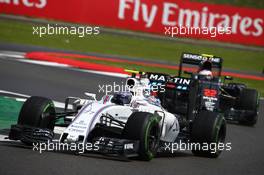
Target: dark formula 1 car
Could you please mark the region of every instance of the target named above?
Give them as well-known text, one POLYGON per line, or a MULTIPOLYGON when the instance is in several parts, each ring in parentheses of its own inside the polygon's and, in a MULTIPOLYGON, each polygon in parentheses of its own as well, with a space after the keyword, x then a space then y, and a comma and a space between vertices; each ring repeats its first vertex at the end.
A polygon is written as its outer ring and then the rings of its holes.
POLYGON ((183 53, 181 59, 179 67, 179 72, 177 76, 173 77, 166 74, 152 73, 146 73, 151 85, 157 85, 166 87, 165 93, 159 93, 159 97, 162 101, 164 107, 170 112, 178 114, 185 114, 194 112, 196 111, 188 111, 188 106, 192 106, 193 101, 189 99, 192 96, 197 96, 196 100, 200 101, 200 109, 205 107, 210 110, 217 111, 223 114, 226 120, 238 122, 241 124, 252 126, 256 124, 258 116, 258 105, 259 99, 257 90, 248 88, 245 84, 231 82, 227 83, 225 82, 234 79, 229 76, 225 76, 222 82, 221 77, 223 60, 222 58, 204 54, 202 55, 187 53, 183 53), (212 77, 208 79, 206 75, 198 75, 201 63, 206 61, 209 61, 211 65, 212 77))

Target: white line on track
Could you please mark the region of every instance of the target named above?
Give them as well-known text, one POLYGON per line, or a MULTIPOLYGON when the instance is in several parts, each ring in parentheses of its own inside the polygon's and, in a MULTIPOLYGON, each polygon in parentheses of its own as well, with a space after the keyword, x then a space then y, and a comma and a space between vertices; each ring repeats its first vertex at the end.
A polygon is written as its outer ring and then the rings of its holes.
POLYGON ((21 59, 17 61, 23 62, 35 64, 46 66, 59 67, 72 67, 66 64, 64 64, 53 62, 44 61, 30 60, 25 59, 21 59))
POLYGON ((10 57, 15 58, 26 58, 24 57, 25 53, 24 52, 20 52, 8 51, 0 51, 0 56, 10 57))
POLYGON ((128 76, 127 74, 115 73, 101 71, 97 71, 81 69, 75 68, 69 65, 65 64, 58 63, 45 61, 31 60, 24 59, 20 59, 17 61, 24 62, 34 64, 42 65, 45 66, 60 67, 71 68, 71 70, 75 70, 76 71, 90 73, 102 75, 116 77, 123 78, 127 78, 128 76))
POLYGON ((113 77, 126 78, 130 76, 126 74, 116 73, 107 72, 99 71, 86 70, 82 69, 75 69, 78 71, 84 72, 97 74, 102 75, 111 76, 113 77))
POLYGON ((0 53, 0 56, 4 56, 18 58, 24 58, 24 56, 18 55, 14 55, 8 54, 8 55, 0 53))
POLYGON ((12 95, 18 96, 26 98, 30 97, 31 96, 19 93, 12 92, 10 91, 0 90, 0 94, 1 93, 12 95))

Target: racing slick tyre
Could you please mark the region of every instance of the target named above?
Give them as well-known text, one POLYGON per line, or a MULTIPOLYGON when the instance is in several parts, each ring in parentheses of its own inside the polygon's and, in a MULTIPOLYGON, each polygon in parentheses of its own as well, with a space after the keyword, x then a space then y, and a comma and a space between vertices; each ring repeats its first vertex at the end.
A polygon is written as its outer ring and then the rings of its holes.
POLYGON ((17 124, 24 127, 23 132, 25 132, 28 130, 24 128, 30 128, 29 133, 25 134, 25 137, 21 137, 21 141, 27 144, 31 144, 35 141, 39 139, 43 139, 43 135, 45 140, 47 135, 49 137, 48 138, 53 136, 53 131, 55 123, 56 116, 55 112, 55 108, 53 102, 49 99, 43 97, 33 96, 32 96, 24 103, 20 112, 19 115, 17 124))
POLYGON ((55 108, 53 102, 49 99, 42 97, 32 96, 24 103, 18 117, 18 124, 23 125, 48 129, 52 130, 54 129, 55 121, 55 108))
POLYGON ((239 97, 236 107, 236 109, 241 110, 251 111, 249 115, 246 115, 243 119, 239 121, 239 123, 250 126, 252 126, 256 124, 258 117, 258 92, 254 89, 243 89, 239 97))
POLYGON ((197 156, 207 157, 212 158, 217 158, 220 154, 222 150, 218 148, 220 144, 224 144, 226 133, 226 123, 224 117, 215 112, 209 111, 201 111, 196 117, 192 125, 191 132, 191 142, 193 145, 192 149, 192 153, 197 156))
POLYGON ((153 114, 145 112, 133 112, 129 118, 123 131, 124 138, 132 140, 139 140, 139 149, 138 153, 141 160, 150 161, 156 154, 158 149, 160 137, 160 128, 159 126, 160 116, 153 114))

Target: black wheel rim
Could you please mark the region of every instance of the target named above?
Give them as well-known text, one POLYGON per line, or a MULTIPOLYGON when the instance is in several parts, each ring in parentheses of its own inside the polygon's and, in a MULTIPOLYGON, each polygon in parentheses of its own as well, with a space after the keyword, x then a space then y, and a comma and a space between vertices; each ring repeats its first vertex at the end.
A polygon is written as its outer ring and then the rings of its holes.
POLYGON ((159 139, 157 138, 159 138, 159 134, 158 129, 157 127, 152 127, 150 130, 148 137, 148 150, 153 153, 154 152, 156 151, 158 144, 159 139))

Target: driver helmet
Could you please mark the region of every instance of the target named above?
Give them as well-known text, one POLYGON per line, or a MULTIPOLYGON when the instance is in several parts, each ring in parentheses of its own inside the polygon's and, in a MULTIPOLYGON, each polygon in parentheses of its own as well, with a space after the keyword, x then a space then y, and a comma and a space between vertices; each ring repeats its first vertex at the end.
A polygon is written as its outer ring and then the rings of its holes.
POLYGON ((111 102, 116 104, 121 105, 130 104, 132 97, 132 93, 130 92, 124 91, 126 92, 118 92, 114 94, 111 100, 111 102))
POLYGON ((213 77, 212 68, 212 62, 209 60, 205 60, 201 62, 199 68, 198 74, 204 76, 209 77, 207 78, 211 78, 213 77))

